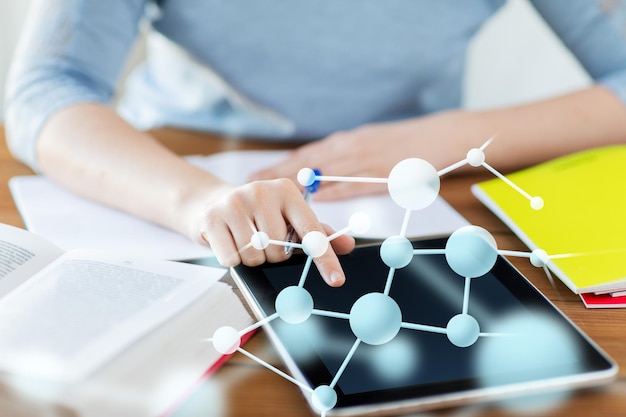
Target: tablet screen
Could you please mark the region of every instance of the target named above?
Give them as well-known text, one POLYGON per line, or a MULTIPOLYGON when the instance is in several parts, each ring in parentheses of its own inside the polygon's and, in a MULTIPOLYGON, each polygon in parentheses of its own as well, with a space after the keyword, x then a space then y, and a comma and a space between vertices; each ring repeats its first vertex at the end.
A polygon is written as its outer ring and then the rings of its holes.
MULTIPOLYGON (((312 388, 332 383, 339 397, 335 409, 426 398, 493 388, 524 386, 538 381, 547 386, 570 385, 573 379, 586 380, 600 379, 600 374, 613 370, 613 364, 503 258, 499 258, 494 268, 486 275, 472 279, 467 289, 465 279, 450 269, 444 255, 415 255, 407 267, 395 270, 388 295, 400 306, 403 326, 390 341, 380 344, 357 343, 353 355, 349 354, 357 339, 347 318, 355 302, 365 294, 384 291, 390 269, 381 260, 378 246, 365 246, 340 259, 346 275, 346 285, 333 289, 324 283, 314 266, 308 273, 303 287, 312 295, 315 311, 343 313, 334 318, 331 314, 314 314, 301 324, 290 324, 278 319, 269 323, 283 352, 312 388), (480 337, 466 348, 452 344, 445 331, 451 319, 465 309, 480 325, 480 337)), ((252 268, 239 265, 235 270, 238 283, 265 317, 275 313, 275 299, 282 289, 299 283, 306 259, 305 255, 295 255, 288 262, 252 268)), ((445 239, 412 242, 415 248, 445 248, 445 239)))

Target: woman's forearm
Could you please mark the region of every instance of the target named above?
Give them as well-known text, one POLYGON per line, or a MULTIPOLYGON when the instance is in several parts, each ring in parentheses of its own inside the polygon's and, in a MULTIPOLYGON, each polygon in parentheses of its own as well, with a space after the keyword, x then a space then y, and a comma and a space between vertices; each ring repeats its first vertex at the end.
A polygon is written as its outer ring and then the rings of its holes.
POLYGON ((503 170, 512 170, 535 164, 565 154, 592 147, 626 142, 626 106, 608 90, 600 86, 595 86, 588 89, 551 99, 513 107, 481 112, 469 113, 471 120, 468 124, 485 136, 495 134, 497 138, 487 151, 489 160, 503 170))
POLYGON ((187 163, 181 158, 168 150, 147 134, 136 130, 117 115, 112 109, 96 104, 81 104, 65 109, 54 115, 42 129, 37 148, 38 158, 42 172, 64 186, 82 195, 138 216, 192 237, 196 237, 191 223, 198 212, 213 199, 219 198, 220 192, 228 186, 213 176, 187 163))

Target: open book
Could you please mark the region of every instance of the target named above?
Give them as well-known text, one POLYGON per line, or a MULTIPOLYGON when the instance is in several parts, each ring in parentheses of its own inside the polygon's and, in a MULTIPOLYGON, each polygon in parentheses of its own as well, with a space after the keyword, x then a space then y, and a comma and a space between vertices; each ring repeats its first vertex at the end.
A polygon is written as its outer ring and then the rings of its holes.
POLYGON ((226 269, 159 260, 133 259, 94 250, 73 250, 65 252, 43 238, 24 230, 0 224, 0 409, 5 410, 5 405, 44 403, 73 410, 80 415, 95 416, 130 415, 135 416, 157 416, 172 406, 220 357, 206 340, 218 327, 229 325, 240 329, 252 324, 252 319, 229 285, 219 281, 226 269))

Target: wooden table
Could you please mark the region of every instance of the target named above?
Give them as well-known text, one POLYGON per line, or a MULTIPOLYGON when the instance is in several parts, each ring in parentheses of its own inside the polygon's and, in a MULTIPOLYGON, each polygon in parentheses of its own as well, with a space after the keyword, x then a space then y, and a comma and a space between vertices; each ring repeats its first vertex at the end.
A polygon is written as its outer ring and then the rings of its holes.
MULTIPOLYGON (((307 406, 298 388, 279 376, 258 365, 240 354, 236 354, 211 378, 202 384, 173 415, 177 417, 214 416, 251 417, 314 416, 307 406)), ((511 262, 525 275, 572 320, 620 364, 619 378, 613 383, 601 389, 576 392, 559 407, 548 412, 541 412, 542 416, 586 417, 591 416, 626 416, 626 309, 606 309, 590 310, 585 308, 579 298, 558 282, 556 289, 551 287, 542 271, 531 266, 527 259, 512 258, 511 262)), ((513 250, 527 250, 514 234, 470 194, 470 184, 489 178, 489 174, 477 169, 475 175, 444 177, 441 188, 442 196, 472 223, 484 227, 495 236, 499 248, 513 250)), ((163 129, 152 133, 163 143, 180 154, 210 153, 235 149, 284 148, 290 145, 264 144, 233 140, 224 140, 220 137, 179 130, 163 129)), ((0 222, 20 227, 24 227, 7 187, 7 181, 11 176, 31 174, 31 170, 12 158, 8 152, 3 133, 0 128, 0 222)), ((503 416, 514 415, 496 407, 484 406, 473 406, 429 412, 427 416, 503 416)), ((276 365, 281 364, 262 331, 258 332, 244 348, 276 365)))

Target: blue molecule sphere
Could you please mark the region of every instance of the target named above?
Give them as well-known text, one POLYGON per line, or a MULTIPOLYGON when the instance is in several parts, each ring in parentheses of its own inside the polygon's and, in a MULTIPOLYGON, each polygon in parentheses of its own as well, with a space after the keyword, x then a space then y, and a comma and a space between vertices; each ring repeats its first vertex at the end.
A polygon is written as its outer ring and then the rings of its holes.
POLYGON ((292 286, 285 288, 279 293, 275 303, 276 311, 281 319, 288 323, 295 324, 301 323, 308 319, 312 313, 314 304, 312 297, 308 291, 301 287, 295 286, 292 286))
POLYGON ((413 247, 410 241, 404 237, 400 236, 391 236, 382 243, 380 250, 380 256, 384 263, 391 268, 395 268, 397 269, 406 267, 411 261, 413 257, 413 247))
POLYGON ((327 411, 331 409, 336 406, 337 400, 337 395, 334 389, 327 385, 321 385, 316 388, 313 392, 312 397, 312 401, 313 405, 318 411, 323 412, 327 411))
POLYGON ((445 256, 448 263, 452 270, 463 277, 474 278, 479 277, 484 275, 492 269, 497 259, 497 245, 492 235, 486 230, 477 226, 470 225, 462 227, 454 232, 447 241, 445 249, 445 256))
POLYGON ((365 343, 372 345, 380 345, 388 342, 396 336, 400 329, 402 322, 402 316, 401 311, 397 303, 390 297, 382 293, 373 292, 364 295, 357 300, 351 308, 349 320, 350 326, 355 336, 365 343))
POLYGON ((397 383, 404 380, 412 375, 417 371, 422 360, 419 346, 415 344, 409 339, 399 335, 389 342, 369 350, 366 360, 378 379, 392 383, 397 383))
POLYGON ((476 319, 468 314, 458 314, 450 319, 447 325, 447 336, 451 343, 459 347, 467 347, 473 345, 477 340, 480 334, 480 328, 476 319))

